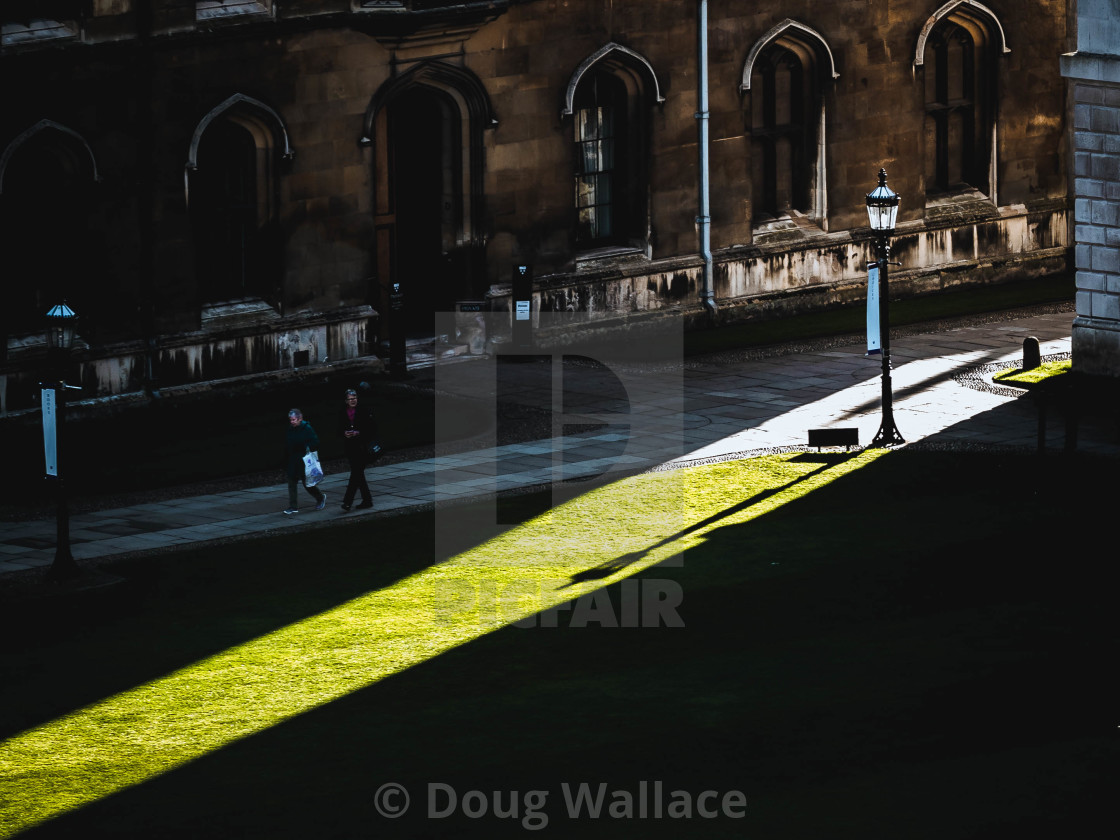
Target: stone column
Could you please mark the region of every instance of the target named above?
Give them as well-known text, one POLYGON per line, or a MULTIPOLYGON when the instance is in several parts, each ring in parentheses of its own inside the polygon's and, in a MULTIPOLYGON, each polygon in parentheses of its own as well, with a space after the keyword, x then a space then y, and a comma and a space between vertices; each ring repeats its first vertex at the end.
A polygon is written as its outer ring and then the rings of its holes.
POLYGON ((1077 0, 1077 51, 1061 56, 1061 74, 1069 80, 1073 117, 1071 144, 1074 160, 1074 208, 1076 255, 1076 315, 1072 330, 1073 368, 1084 373, 1120 377, 1120 0, 1077 0))

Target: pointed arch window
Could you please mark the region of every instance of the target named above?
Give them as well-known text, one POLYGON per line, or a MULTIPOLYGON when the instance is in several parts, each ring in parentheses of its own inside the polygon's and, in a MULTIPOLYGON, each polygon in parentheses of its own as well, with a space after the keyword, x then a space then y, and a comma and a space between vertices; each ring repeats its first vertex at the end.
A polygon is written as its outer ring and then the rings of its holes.
MULTIPOLYGON (((4 270, 0 274, 0 292, 5 300, 0 310, 0 332, 7 336, 42 332, 42 316, 54 302, 66 298, 78 311, 100 315, 90 323, 103 323, 105 314, 97 311, 107 279, 102 240, 96 234, 97 184, 100 180, 95 156, 85 139, 74 130, 50 120, 42 120, 16 137, 0 154, 0 247, 6 256, 4 270)), ((1 358, 6 347, 0 347, 1 358)))
POLYGON ((649 253, 648 162, 649 158, 650 104, 662 101, 655 75, 645 58, 626 48, 612 42, 587 59, 577 70, 569 83, 562 115, 572 117, 574 150, 574 184, 575 244, 580 251, 609 246, 631 247, 649 253))
POLYGON ((825 93, 837 75, 830 48, 821 36, 809 27, 792 20, 786 20, 765 34, 752 49, 744 66, 740 90, 750 92, 752 191, 753 224, 756 228, 776 221, 794 218, 806 219, 827 230, 827 174, 825 148, 825 93))
POLYGON ((259 266, 260 253, 256 237, 263 215, 267 218, 267 207, 261 206, 258 184, 257 150, 252 134, 234 120, 219 120, 205 133, 199 147, 200 169, 193 188, 197 275, 202 301, 214 302, 268 294, 268 285, 259 266))
POLYGON ((275 112, 255 100, 237 94, 212 111, 200 123, 192 140, 187 167, 187 196, 194 236, 197 291, 201 303, 218 303, 261 297, 278 307, 282 246, 278 218, 278 146, 288 158, 294 154, 288 145, 286 131, 275 112))
POLYGON ((815 98, 811 83, 813 73, 806 74, 802 56, 775 43, 765 50, 756 63, 752 102, 752 179, 756 222, 787 216, 793 211, 807 213, 811 208, 807 162, 811 160, 814 142, 811 106, 815 98))
POLYGON ((576 194, 577 240, 588 244, 616 242, 619 231, 624 231, 631 225, 624 197, 631 192, 625 167, 616 168, 616 147, 620 138, 625 146, 626 131, 626 91, 619 81, 609 74, 596 74, 581 87, 574 114, 577 151, 576 194))
POLYGON ((971 0, 958 0, 944 6, 929 19, 921 32, 914 65, 923 68, 925 113, 924 146, 926 192, 929 197, 979 192, 994 202, 997 194, 996 163, 997 59, 1000 53, 1008 51, 998 19, 988 8, 971 0))

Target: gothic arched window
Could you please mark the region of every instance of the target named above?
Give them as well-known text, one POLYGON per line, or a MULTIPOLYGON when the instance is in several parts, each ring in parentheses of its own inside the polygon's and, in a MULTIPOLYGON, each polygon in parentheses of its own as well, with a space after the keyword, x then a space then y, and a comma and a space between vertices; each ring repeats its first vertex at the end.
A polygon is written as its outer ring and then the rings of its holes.
POLYGON ((564 114, 573 116, 575 245, 582 250, 612 245, 633 247, 647 252, 649 247, 649 104, 661 100, 655 75, 643 57, 617 44, 609 44, 582 64, 570 80, 564 114))
POLYGON ((752 49, 744 66, 740 89, 750 93, 750 113, 753 227, 781 220, 802 217, 827 230, 827 180, 825 132, 826 125, 825 92, 832 79, 837 77, 830 49, 821 36, 810 28, 792 20, 785 20, 761 38, 752 49))
POLYGON ((931 196, 976 191, 996 201, 996 155, 997 57, 1000 51, 1007 52, 999 22, 992 12, 974 0, 960 0, 946 5, 928 20, 919 39, 914 65, 923 69, 925 110, 924 147, 926 193, 931 196))
POLYGON ((85 316, 94 316, 93 307, 102 300, 104 276, 103 244, 95 234, 93 222, 96 205, 95 186, 99 179, 93 152, 82 137, 65 126, 44 119, 11 142, 0 155, 0 244, 6 256, 4 272, 0 272, 0 289, 5 301, 0 314, 0 335, 41 332, 44 315, 50 307, 64 299, 85 316))
POLYGON ((577 164, 575 179, 575 199, 577 218, 577 242, 588 244, 603 244, 622 241, 624 234, 632 225, 633 202, 626 200, 634 193, 634 186, 629 183, 627 161, 630 154, 627 141, 627 97, 625 87, 609 73, 599 73, 584 81, 577 95, 574 115, 577 164))
POLYGON ((279 303, 282 243, 278 224, 276 146, 282 143, 285 157, 292 156, 285 129, 274 112, 256 101, 237 94, 215 109, 199 124, 192 141, 188 163, 188 198, 194 235, 197 288, 200 303, 218 303, 260 297, 274 304, 279 303))
POLYGON ((811 83, 813 72, 805 73, 801 55, 774 43, 760 55, 754 69, 755 78, 752 82, 752 176, 755 220, 774 219, 796 211, 807 215, 811 208, 809 184, 815 143, 814 94, 811 83))

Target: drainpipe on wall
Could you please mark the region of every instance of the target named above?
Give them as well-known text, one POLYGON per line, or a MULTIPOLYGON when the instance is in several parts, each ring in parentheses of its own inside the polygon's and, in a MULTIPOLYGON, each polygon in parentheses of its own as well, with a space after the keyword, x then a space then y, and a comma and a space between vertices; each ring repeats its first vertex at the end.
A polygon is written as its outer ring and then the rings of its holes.
POLYGON ((698 19, 698 87, 699 110, 696 114, 699 131, 699 214, 696 219, 700 237, 700 255, 703 261, 701 300, 710 317, 715 317, 717 309, 714 293, 713 268, 710 239, 709 190, 710 185, 708 152, 709 140, 707 0, 699 0, 698 19))
POLYGON ((154 47, 152 39, 154 25, 152 3, 141 3, 135 8, 138 38, 138 48, 135 59, 138 138, 137 150, 140 266, 139 270, 142 274, 139 318, 145 339, 144 376, 144 389, 151 400, 160 398, 157 361, 158 347, 155 312, 157 294, 156 289, 155 209, 156 205, 156 128, 154 70, 154 47))

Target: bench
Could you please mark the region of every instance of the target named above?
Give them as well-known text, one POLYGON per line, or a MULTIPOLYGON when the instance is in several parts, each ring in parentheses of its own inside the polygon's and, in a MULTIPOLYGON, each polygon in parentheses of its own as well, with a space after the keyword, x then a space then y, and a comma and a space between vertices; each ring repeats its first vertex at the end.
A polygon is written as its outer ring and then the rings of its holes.
POLYGON ((819 448, 824 447, 833 447, 844 446, 848 448, 859 445, 858 438, 858 428, 852 427, 816 429, 808 429, 808 446, 819 448))

